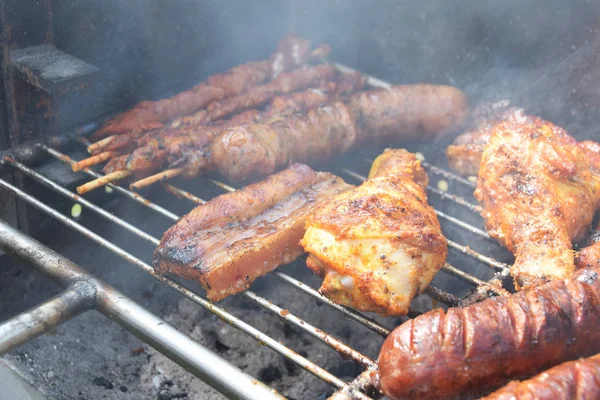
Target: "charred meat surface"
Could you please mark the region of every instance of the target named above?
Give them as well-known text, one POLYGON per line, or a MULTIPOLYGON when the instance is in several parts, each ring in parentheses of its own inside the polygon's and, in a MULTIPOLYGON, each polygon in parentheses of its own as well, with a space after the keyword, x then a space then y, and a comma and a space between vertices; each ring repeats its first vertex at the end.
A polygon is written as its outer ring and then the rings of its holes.
POLYGON ((247 289, 254 280, 281 265, 291 262, 303 253, 299 241, 304 233, 306 217, 321 202, 350 188, 343 180, 331 174, 316 172, 304 164, 293 164, 288 168, 260 182, 252 184, 234 192, 221 195, 202 205, 198 206, 165 233, 154 255, 154 266, 159 273, 169 273, 196 281, 206 288, 209 300, 215 301, 247 289))
POLYGON ((406 315, 411 300, 425 289, 445 262, 447 254, 447 244, 434 211, 427 203, 426 187, 428 178, 415 156, 405 150, 387 150, 373 162, 369 179, 359 186, 323 203, 307 220, 307 229, 301 243, 308 254, 307 266, 325 279, 319 291, 337 303, 363 311, 371 311, 387 316, 406 315))
POLYGON ((475 394, 495 389, 511 380, 531 376, 562 362, 593 355, 600 351, 600 276, 597 268, 582 269, 569 279, 559 280, 505 297, 496 297, 464 308, 436 309, 404 323, 395 329, 387 338, 381 350, 378 362, 381 376, 381 383, 384 393, 392 399, 454 398, 462 394, 475 394))
POLYGON ((505 121, 499 124, 492 130, 489 141, 482 155, 475 195, 483 207, 483 215, 488 233, 515 254, 515 262, 510 271, 518 289, 538 286, 552 279, 563 279, 573 275, 575 268, 572 241, 582 238, 589 230, 594 213, 600 204, 600 176, 594 173, 589 158, 578 143, 561 128, 539 118, 524 122, 505 121))
POLYGON ((188 90, 180 93, 172 97, 156 101, 145 101, 138 104, 132 109, 113 118, 93 135, 97 138, 117 134, 136 129, 143 129, 144 125, 163 122, 191 113, 206 106, 213 101, 240 93, 251 87, 276 77, 282 72, 293 69, 307 62, 310 56, 311 42, 289 34, 281 40, 277 50, 268 60, 249 63, 234 67, 224 73, 211 76, 207 80, 188 90))
POLYGON ((591 400, 600 398, 600 381, 598 377, 600 373, 600 354, 592 357, 564 363, 539 374, 532 378, 521 382, 514 381, 497 391, 483 398, 483 400, 554 400, 587 399, 591 400))
MULTIPOLYGON (((244 124, 263 123, 271 123, 310 109, 333 99, 341 99, 348 94, 361 89, 365 83, 364 77, 358 73, 346 74, 338 73, 333 81, 319 78, 319 87, 292 93, 275 96, 267 110, 261 111, 254 109, 237 114, 227 120, 222 120, 204 125, 184 125, 179 127, 152 131, 145 134, 138 138, 133 142, 123 139, 126 135, 116 136, 104 150, 112 150, 133 145, 134 150, 127 158, 128 162, 124 164, 118 161, 108 163, 104 169, 104 173, 110 173, 120 169, 128 169, 142 175, 164 167, 167 163, 177 162, 180 167, 182 162, 186 167, 185 176, 192 177, 198 175, 202 169, 200 166, 207 165, 206 147, 219 132, 227 128, 244 124)), ((330 66, 320 66, 327 78, 330 66)))
POLYGON ((392 142, 435 137, 458 127, 463 122, 468 108, 466 96, 457 88, 446 86, 424 85, 399 85, 388 90, 384 89, 368 91, 352 96, 348 103, 336 102, 313 109, 307 113, 267 125, 255 124, 229 128, 221 132, 210 146, 211 163, 226 177, 233 180, 241 180, 270 174, 294 161, 308 163, 342 153, 352 147, 362 143, 392 142))

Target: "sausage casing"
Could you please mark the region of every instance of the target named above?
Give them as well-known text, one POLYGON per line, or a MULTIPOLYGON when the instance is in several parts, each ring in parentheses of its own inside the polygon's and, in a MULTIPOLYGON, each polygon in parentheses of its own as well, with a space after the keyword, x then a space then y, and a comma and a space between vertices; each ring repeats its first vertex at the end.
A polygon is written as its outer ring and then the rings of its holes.
POLYGON ((496 388, 512 379, 527 377, 565 361, 594 354, 600 351, 600 276, 597 269, 589 268, 577 272, 573 277, 509 296, 493 298, 464 308, 450 308, 447 312, 437 309, 406 322, 394 330, 386 340, 380 353, 379 362, 382 389, 390 398, 453 398, 459 394, 496 388))

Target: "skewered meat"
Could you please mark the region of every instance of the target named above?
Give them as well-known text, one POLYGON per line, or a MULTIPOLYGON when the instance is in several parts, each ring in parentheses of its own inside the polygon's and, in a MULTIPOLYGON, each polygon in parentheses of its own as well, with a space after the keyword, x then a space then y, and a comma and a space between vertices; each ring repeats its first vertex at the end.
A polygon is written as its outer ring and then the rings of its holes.
MULTIPOLYGON (((128 169, 143 174, 153 171, 164 166, 166 162, 175 162, 183 157, 187 158, 186 167, 186 176, 196 176, 196 170, 200 170, 201 163, 205 158, 203 149, 220 131, 226 128, 249 123, 267 123, 288 117, 295 113, 313 108, 329 100, 337 98, 360 89, 365 85, 365 78, 359 74, 339 74, 334 81, 323 81, 319 90, 311 89, 301 92, 275 97, 269 109, 265 112, 250 110, 234 116, 230 120, 222 121, 201 127, 188 127, 176 130, 167 130, 148 133, 136 142, 137 149, 128 157, 121 157, 117 160, 106 165, 103 171, 109 173, 122 169, 128 169)), ((114 138, 117 142, 120 137, 114 138)))
POLYGON ((201 125, 206 125, 234 113, 260 106, 271 99, 278 95, 285 94, 311 87, 321 85, 334 79, 337 71, 327 63, 315 66, 305 66, 292 71, 283 73, 273 80, 263 85, 255 86, 240 94, 218 101, 214 101, 208 105, 207 109, 201 110, 191 115, 177 119, 169 126, 147 132, 136 130, 120 135, 112 137, 110 141, 104 145, 94 147, 92 154, 100 152, 120 149, 125 150, 133 146, 138 147, 143 146, 148 139, 170 136, 181 130, 189 131, 201 125))
POLYGON ((527 377, 560 363, 600 352, 600 276, 597 269, 583 269, 567 280, 560 280, 506 297, 496 297, 464 308, 436 309, 404 323, 394 330, 387 338, 380 352, 379 363, 382 390, 392 399, 411 399, 454 398, 462 394, 492 390, 512 379, 527 377))
POLYGON ((589 159, 580 145, 562 129, 548 122, 536 118, 524 123, 507 121, 501 123, 494 128, 482 155, 475 197, 481 202, 486 226, 490 234, 515 254, 515 263, 510 269, 518 289, 541 285, 551 279, 564 279, 573 274, 575 268, 572 241, 580 238, 588 232, 595 211, 600 205, 600 177, 594 174, 589 159))
POLYGON ((434 211, 427 203, 426 187, 428 178, 415 156, 405 150, 386 150, 373 164, 368 180, 361 185, 324 203, 308 219, 302 245, 308 254, 307 266, 325 279, 319 291, 337 303, 363 311, 370 311, 389 316, 407 315, 410 301, 425 289, 445 262, 447 254, 447 245, 434 211))
POLYGON ((140 129, 147 124, 171 120, 183 115, 189 114, 206 106, 213 101, 240 93, 253 86, 275 77, 284 71, 293 69, 306 63, 310 56, 310 41, 290 35, 280 41, 277 51, 267 61, 252 62, 232 68, 225 73, 213 75, 203 82, 191 89, 166 99, 155 101, 143 101, 130 110, 117 116, 109 121, 98 131, 94 135, 95 139, 109 135, 122 133, 134 129, 140 129))
POLYGON ((557 400, 586 399, 591 400, 600 398, 600 382, 597 378, 600 374, 600 354, 592 357, 564 363, 527 380, 520 382, 513 382, 488 396, 484 397, 483 400, 557 400))
POLYGON ((459 126, 467 112, 467 97, 458 89, 446 86, 422 85, 400 85, 388 90, 383 89, 368 91, 352 96, 347 104, 336 102, 311 110, 305 115, 297 116, 267 125, 248 125, 225 129, 211 144, 210 153, 212 163, 222 175, 234 180, 241 180, 254 176, 267 175, 287 165, 292 161, 309 162, 326 159, 332 155, 341 153, 358 144, 368 142, 372 143, 403 139, 430 138, 444 133, 459 126))
POLYGON ((208 299, 215 301, 245 290, 254 280, 279 266, 292 261, 302 254, 302 247, 298 244, 304 232, 304 226, 307 215, 321 202, 351 187, 338 177, 328 173, 319 173, 302 164, 293 164, 288 168, 257 183, 245 187, 237 191, 219 196, 205 204, 198 206, 165 233, 154 255, 154 266, 160 274, 171 273, 184 278, 195 280, 207 289, 208 299))

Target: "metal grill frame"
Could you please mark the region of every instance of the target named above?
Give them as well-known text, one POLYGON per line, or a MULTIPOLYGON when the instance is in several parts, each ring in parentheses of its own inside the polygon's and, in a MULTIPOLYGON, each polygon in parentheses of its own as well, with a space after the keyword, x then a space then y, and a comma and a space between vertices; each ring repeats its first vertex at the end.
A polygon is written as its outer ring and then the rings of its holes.
MULTIPOLYGON (((259 399, 282 398, 275 390, 249 376, 191 338, 172 327, 105 283, 97 279, 64 257, 4 223, 0 221, 0 248, 32 265, 67 288, 64 292, 31 309, 0 324, 0 356, 87 310, 96 309, 117 322, 177 363, 230 398, 259 399)), ((106 248, 219 317, 226 323, 249 335, 337 389, 331 399, 370 399, 365 393, 378 390, 377 362, 250 290, 239 294, 326 344, 344 356, 350 358, 363 367, 364 371, 351 382, 344 382, 323 368, 317 365, 171 278, 157 275, 152 267, 126 251, 5 180, 0 179, 0 186, 28 204, 106 248)), ((55 192, 66 197, 156 246, 158 239, 58 184, 8 155, 0 162, 11 167, 55 192)), ((361 313, 333 302, 308 285, 280 271, 270 272, 282 282, 318 300, 383 337, 391 333, 389 329, 361 313)), ((492 281, 508 277, 509 265, 448 239, 448 245, 452 249, 474 259, 495 272, 492 281)), ((446 263, 441 270, 474 286, 479 300, 498 293, 495 286, 453 266, 446 263)), ((118 193, 175 222, 181 217, 129 189, 113 184, 108 184, 118 193)), ((437 216, 477 237, 490 240, 490 236, 484 231, 436 209, 437 216)), ((475 184, 451 172, 422 161, 427 171, 474 190, 475 184)), ((428 191, 478 214, 482 208, 460 197, 429 186, 428 191)), ((433 298, 450 306, 461 305, 461 298, 430 285, 425 291, 433 298)), ((201 204, 206 201, 169 183, 161 183, 167 192, 196 204, 201 204)), ((48 155, 69 165, 77 161, 48 145, 39 143, 38 148, 48 155)), ((375 87, 390 88, 390 84, 368 75, 368 85, 375 87)), ((363 182, 365 177, 344 167, 339 171, 363 182)), ((226 192, 235 191, 233 187, 221 182, 208 179, 226 192)), ((102 176, 89 168, 83 172, 95 178, 102 176)), ((333 64, 342 71, 349 72, 355 70, 340 64, 333 64)), ((411 310, 409 317, 417 316, 417 312, 411 310)), ((85 139, 79 138, 80 143, 89 144, 85 139)))

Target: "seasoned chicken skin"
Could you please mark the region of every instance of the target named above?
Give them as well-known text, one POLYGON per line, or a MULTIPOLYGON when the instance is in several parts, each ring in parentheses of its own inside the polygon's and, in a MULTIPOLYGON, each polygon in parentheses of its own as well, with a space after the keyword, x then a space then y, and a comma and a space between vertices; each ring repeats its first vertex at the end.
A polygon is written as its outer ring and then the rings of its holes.
POLYGON ((589 230, 595 211, 600 204, 600 180, 594 168, 591 144, 578 143, 561 128, 537 118, 530 118, 523 122, 505 121, 494 127, 482 154, 475 196, 483 206, 483 216, 489 233, 515 254, 516 259, 511 271, 518 289, 541 285, 551 279, 565 279, 573 274, 575 268, 572 241, 582 238, 589 230))
POLYGON ((428 178, 415 156, 405 150, 386 150, 373 164, 368 180, 361 185, 330 200, 319 207, 308 219, 306 225, 307 229, 301 243, 308 255, 307 266, 325 279, 319 291, 337 303, 363 311, 371 311, 387 316, 405 315, 408 311, 410 301, 425 289, 445 262, 447 254, 447 244, 434 211, 427 203, 426 187, 428 178))

